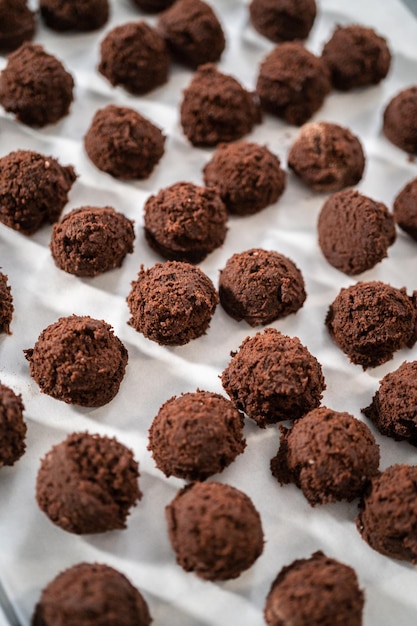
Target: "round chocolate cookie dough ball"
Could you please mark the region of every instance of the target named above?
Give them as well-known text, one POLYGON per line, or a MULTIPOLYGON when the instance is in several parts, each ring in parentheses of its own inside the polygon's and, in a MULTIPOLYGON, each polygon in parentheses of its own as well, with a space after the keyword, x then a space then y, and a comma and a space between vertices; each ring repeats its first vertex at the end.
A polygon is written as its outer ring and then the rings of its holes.
POLYGON ((190 142, 196 146, 214 146, 221 142, 228 142, 236 140, 249 133, 255 124, 259 123, 261 119, 260 109, 255 95, 249 92, 233 77, 219 72, 214 64, 209 63, 199 67, 193 77, 191 82, 184 92, 180 110, 181 123, 184 133, 190 142))
POLYGON ((136 281, 132 282, 132 286, 127 302, 131 313, 131 317, 128 323, 146 337, 162 345, 182 345, 205 334, 215 310, 218 300, 217 293, 210 279, 199 269, 188 263, 173 261, 158 264, 146 270, 142 265, 136 281))
POLYGON ((256 90, 259 96, 262 108, 266 111, 283 119, 290 124, 297 125, 303 125, 322 105, 325 98, 331 89, 329 71, 324 61, 309 51, 299 42, 286 42, 276 46, 265 58, 261 64, 257 81, 256 90))
POLYGON ((11 466, 24 454, 26 447, 25 441, 27 428, 23 416, 24 406, 20 395, 16 395, 14 391, 5 385, 0 383, 0 467, 7 466, 11 466))
POLYGON ((216 188, 227 208, 230 213, 243 216, 257 213, 269 205, 275 203, 284 191, 286 178, 285 173, 281 166, 279 158, 265 147, 254 143, 241 141, 228 144, 220 144, 211 159, 204 168, 204 178, 205 184, 216 188))
POLYGON ((405 362, 396 370, 387 374, 383 377, 370 405, 361 411, 371 420, 382 434, 397 440, 406 440, 417 447, 417 361, 405 362))
POLYGON ((119 626, 149 626, 152 622, 146 601, 141 594, 122 573, 107 565, 95 563, 79 563, 60 573, 45 587, 35 608, 31 626, 92 626, 117 624, 119 626))
POLYGON ((54 225, 50 245, 51 253, 57 267, 71 274, 82 277, 92 277, 121 266, 126 255, 133 252, 133 244, 135 236, 133 228, 133 222, 122 214, 109 207, 102 208, 86 206, 70 211, 59 223, 54 225))
POLYGON ((396 236, 395 225, 393 217, 384 204, 376 201, 353 190, 345 190, 331 196, 324 204, 319 215, 318 224, 318 239, 320 247, 326 259, 332 266, 348 275, 356 275, 372 268, 387 256, 388 248, 395 242, 396 236))
POLYGON ((167 477, 171 475, 191 481, 197 480, 202 481, 214 474, 221 472, 234 461, 238 454, 242 453, 246 445, 243 435, 243 417, 229 400, 219 394, 198 390, 192 393, 186 393, 178 397, 173 397, 163 404, 153 421, 149 431, 149 448, 157 466, 167 477))
POLYGON ((31 127, 42 127, 46 125, 55 123, 68 114, 73 98, 74 81, 71 74, 67 72, 61 62, 54 56, 46 52, 42 46, 26 42, 8 57, 6 66, 0 76, 0 103, 6 111, 14 114, 17 120, 31 127))
POLYGON ((253 26, 260 34, 274 42, 288 41, 307 38, 313 25, 314 21, 316 17, 317 9, 315 0, 252 0, 249 9, 250 19, 253 26))
POLYGON ((219 297, 221 305, 229 315, 238 321, 243 319, 251 326, 265 325, 299 310, 302 306, 306 298, 304 282, 301 272, 289 258, 276 252, 255 248, 234 255, 229 258, 219 277, 219 297))
POLYGON ((142 21, 137 22, 129 22, 116 27, 107 33, 101 44, 101 53, 98 71, 114 86, 121 86, 126 90, 135 95, 145 94, 166 83, 168 78, 169 62, 169 57, 165 42, 159 34, 150 26, 142 21))
POLYGON ((175 0, 131 0, 138 8, 147 13, 157 13, 164 10, 169 7, 173 4, 175 0))
POLYGON ((211 252, 222 245, 225 239, 227 230, 227 212, 217 190, 199 186, 186 182, 179 182, 159 191, 157 195, 150 197, 145 204, 144 211, 144 225, 146 238, 150 246, 166 259, 199 263, 211 252))
POLYGON ((42 392, 67 403, 90 407, 100 407, 111 401, 117 393, 124 375, 128 357, 127 351, 122 343, 114 334, 110 325, 102 321, 86 316, 73 316, 63 317, 43 330, 33 348, 25 350, 25 355, 30 364, 30 375, 39 386, 42 392))
POLYGON ((93 31, 98 29, 105 25, 109 17, 109 0, 40 0, 39 8, 42 19, 48 27, 56 31, 66 31, 71 30, 84 32, 93 31))
POLYGON ((360 503, 360 510, 356 521, 357 527, 363 538, 373 549, 388 557, 417 563, 417 467, 403 464, 390 466, 378 476, 373 479, 370 487, 360 503))
POLYGON ((58 220, 63 209, 68 200, 68 193, 77 177, 72 166, 61 166, 58 161, 51 157, 33 151, 19 150, 0 158, 0 221, 7 226, 26 235, 31 235, 46 223, 53 223, 58 220))
POLYGON ((0 272, 0 333, 4 333, 11 334, 10 329, 10 324, 12 320, 14 310, 12 293, 9 285, 8 284, 8 276, 0 272))
POLYGON ((287 337, 274 328, 268 328, 252 337, 247 337, 236 352, 232 353, 232 359, 220 377, 224 388, 237 408, 242 411, 261 427, 284 420, 300 418, 309 411, 319 406, 325 386, 321 366, 317 360, 300 341, 297 337, 287 337))
POLYGON ((329 308, 325 322, 331 338, 353 363, 361 365, 365 369, 383 364, 392 358, 395 351, 407 347, 411 348, 415 343, 417 336, 417 326, 416 291, 411 297, 407 295, 405 288, 398 289, 379 281, 360 282, 347 288, 342 289, 329 308))
POLYGON ((89 157, 96 167, 116 178, 127 180, 148 178, 164 154, 164 148, 165 138, 160 129, 133 109, 112 105, 108 105, 95 113, 91 124, 84 138, 84 146, 89 157))
POLYGON ((417 241, 417 178, 409 182, 399 193, 395 199, 393 207, 393 212, 395 221, 401 229, 417 241))
POLYGON ((277 454, 271 461, 271 473, 282 484, 294 483, 302 492, 312 506, 345 500, 351 501, 363 493, 370 479, 377 474, 380 460, 379 448, 372 433, 366 425, 346 412, 339 412, 323 407, 312 410, 301 419, 297 420, 289 430, 280 425, 280 445, 277 454))
POLYGON ((392 98, 385 109, 383 116, 383 132, 390 142, 408 153, 417 154, 417 86, 413 86, 405 89, 392 98))
POLYGON ((338 191, 346 187, 355 185, 361 180, 365 165, 365 156, 360 141, 349 129, 336 124, 325 122, 307 123, 302 127, 298 136, 291 147, 288 157, 288 165, 303 182, 315 191, 322 192, 338 191))
POLYGON ((213 482, 196 482, 182 489, 166 508, 169 537, 179 565, 186 571, 191 571, 201 578, 213 581, 226 580, 236 578, 245 570, 252 566, 263 550, 263 531, 260 517, 250 498, 241 491, 229 485, 213 482))
POLYGON ((219 60, 225 48, 225 38, 222 27, 211 6, 202 0, 177 0, 172 7, 163 12, 159 17, 157 25, 157 30, 165 40, 170 51, 178 61, 192 68, 196 68, 204 63, 215 62, 219 60))
POLYGON ((36 27, 35 14, 27 5, 27 0, 0 0, 0 51, 9 52, 15 50, 25 42, 31 40, 35 32, 36 27))
POLYGON ((36 498, 40 508, 54 524, 71 533, 80 534, 98 533, 125 528, 130 509, 143 497, 138 487, 139 465, 134 459, 132 451, 113 438, 83 432, 70 434, 64 441, 52 447, 42 460, 37 476, 36 487, 36 498))
POLYGON ((288 566, 283 567, 272 584, 271 588, 267 597, 264 613, 267 626, 334 626, 339 623, 344 626, 362 626, 362 616, 364 604, 364 595, 359 587, 356 573, 352 568, 333 559, 318 550, 308 559, 297 559, 288 566))

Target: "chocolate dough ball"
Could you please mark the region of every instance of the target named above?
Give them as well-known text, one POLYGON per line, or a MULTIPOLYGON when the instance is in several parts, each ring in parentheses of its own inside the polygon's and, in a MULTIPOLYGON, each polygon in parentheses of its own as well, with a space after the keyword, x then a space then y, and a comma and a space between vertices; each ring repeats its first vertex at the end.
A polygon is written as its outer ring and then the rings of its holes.
POLYGON ((229 142, 240 138, 250 132, 255 124, 260 122, 260 109, 255 95, 249 92, 233 77, 219 72, 213 64, 209 63, 199 67, 193 77, 191 82, 184 92, 180 110, 181 123, 184 133, 190 142, 196 146, 214 146, 221 142, 229 142))
POLYGON ((136 281, 132 282, 132 287, 127 301, 131 314, 129 324, 146 337, 162 345, 182 345, 205 334, 215 310, 218 300, 216 291, 210 279, 198 268, 185 262, 170 261, 163 263, 158 263, 146 271, 142 265, 136 281))
POLYGON ((247 337, 236 352, 232 353, 232 358, 222 374, 221 379, 224 388, 237 408, 242 411, 262 428, 269 424, 290 419, 296 419, 303 416, 310 410, 319 406, 325 386, 321 366, 317 360, 300 341, 297 337, 289 337, 282 334, 274 328, 268 328, 252 337, 247 337))
POLYGON ((17 120, 31 127, 42 127, 46 125, 55 123, 68 114, 73 98, 74 81, 71 74, 67 72, 61 62, 54 56, 46 52, 42 46, 25 42, 22 46, 8 56, 6 68, 0 74, 0 103, 6 111, 14 114, 17 120))
POLYGON ((101 208, 86 206, 70 211, 59 223, 54 225, 50 245, 51 253, 57 267, 71 274, 83 277, 92 277, 121 266, 126 254, 133 252, 133 244, 135 236, 133 228, 133 222, 110 207, 101 208))
POLYGON ((397 146, 408 153, 417 154, 417 86, 412 86, 400 92, 392 98, 385 109, 383 116, 383 132, 390 142, 397 146))
POLYGON ((26 447, 25 441, 27 428, 23 416, 24 407, 21 396, 14 393, 14 391, 5 385, 0 383, 0 467, 7 466, 11 466, 24 454, 26 447))
POLYGON ((204 168, 204 178, 205 184, 216 188, 227 208, 230 213, 243 216, 257 213, 267 206, 276 202, 285 189, 285 173, 281 166, 279 158, 265 147, 256 144, 243 141, 220 144, 211 159, 204 168))
POLYGON ((225 239, 227 230, 227 211, 221 199, 216 190, 184 182, 179 182, 159 191, 156 196, 150 196, 144 206, 144 225, 146 238, 150 246, 166 259, 199 263, 211 252, 222 245, 225 239))
POLYGON ((41 16, 46 25, 50 28, 57 31, 65 31, 72 30, 85 32, 97 30, 107 23, 109 16, 109 0, 40 0, 39 6, 41 16))
POLYGON ((230 485, 213 482, 196 482, 182 489, 166 508, 169 537, 179 565, 187 572, 191 571, 201 578, 212 581, 225 580, 236 578, 253 564, 263 551, 263 531, 260 517, 251 500, 247 495, 230 485))
POLYGON ((249 6, 249 13, 251 22, 254 27, 260 34, 274 42, 278 43, 282 41, 287 41, 307 38, 313 25, 314 21, 316 17, 317 9, 315 0, 253 0, 249 6))
POLYGON ((392 358, 395 351, 407 347, 411 348, 415 343, 417 336, 417 330, 416 291, 410 298, 407 294, 405 288, 398 289, 379 281, 361 282, 341 290, 329 308, 325 322, 331 338, 353 363, 361 365, 365 369, 383 364, 392 358))
POLYGON ((97 168, 117 178, 127 180, 148 178, 164 154, 164 148, 165 138, 160 129, 133 109, 112 105, 108 105, 95 113, 91 124, 84 138, 84 146, 89 157, 97 168))
POLYGON ((52 447, 42 460, 37 476, 36 487, 36 498, 40 508, 54 524, 71 533, 80 534, 99 533, 126 527, 126 521, 130 510, 142 496, 138 486, 138 464, 134 459, 132 451, 113 438, 83 432, 70 434, 64 441, 52 447))
POLYGON ((174 4, 160 15, 157 24, 157 29, 166 42, 169 49, 175 58, 180 62, 192 68, 196 68, 205 63, 216 62, 220 59, 225 47, 225 38, 222 27, 215 13, 209 4, 201 0, 177 0, 174 4))
POLYGON ((290 259, 276 252, 255 248, 234 255, 229 258, 224 269, 220 271, 219 286, 219 297, 221 305, 229 315, 238 321, 243 319, 252 326, 265 325, 299 310, 305 301, 306 295, 302 273, 290 259))
POLYGON ((176 0, 132 0, 133 3, 140 9, 145 12, 150 13, 157 13, 167 8, 173 4, 176 0))
POLYGON ((326 259, 332 266, 348 275, 356 275, 372 268, 387 256, 388 248, 395 242, 396 236, 395 225, 393 217, 384 204, 376 201, 353 190, 345 190, 331 196, 324 204, 319 215, 318 224, 318 239, 320 247, 326 259))
POLYGON ((262 108, 266 111, 283 119, 290 124, 297 125, 303 125, 322 105, 325 98, 331 89, 329 71, 324 61, 310 52, 299 42, 286 42, 276 46, 265 58, 261 64, 257 81, 256 90, 259 96, 262 108))
POLYGON ((357 527, 363 538, 373 549, 388 557, 417 563, 417 466, 401 465, 393 465, 372 480, 371 487, 360 503, 360 510, 356 521, 357 527))
POLYGON ((114 334, 110 325, 87 316, 73 316, 63 317, 43 330, 33 348, 25 350, 25 355, 30 364, 30 375, 39 386, 42 392, 67 403, 90 407, 100 407, 111 401, 117 393, 125 372, 128 356, 127 351, 122 343, 114 334))
POLYGON ((27 5, 27 0, 0 0, 0 51, 9 52, 15 50, 25 42, 31 40, 34 35, 36 27, 35 14, 27 5))
POLYGON ((387 374, 383 377, 370 405, 361 411, 370 419, 382 434, 391 437, 396 440, 406 440, 417 446, 417 361, 405 362, 396 370, 387 374))
POLYGON ((98 70, 113 86, 121 86, 129 92, 135 95, 145 94, 167 82, 169 66, 169 57, 165 42, 159 34, 150 26, 142 21, 137 22, 129 22, 116 27, 107 33, 101 44, 101 55, 98 70))
POLYGON ((198 390, 193 393, 186 393, 178 397, 173 397, 163 404, 153 421, 149 431, 149 448, 157 466, 167 476, 174 476, 188 480, 204 480, 214 474, 221 472, 234 461, 237 455, 243 452, 246 444, 243 434, 243 417, 234 407, 230 401, 219 394, 198 390))
POLYGON ((364 594, 359 588, 356 573, 352 568, 333 559, 318 550, 308 559, 297 559, 288 566, 283 567, 272 584, 271 588, 267 597, 264 613, 266 624, 270 626, 334 626, 338 624, 345 626, 362 626, 362 616, 364 604, 364 594))
POLYGON ((380 460, 379 448, 372 433, 366 425, 346 412, 339 412, 323 407, 312 410, 301 419, 297 420, 290 429, 280 426, 280 445, 277 454, 271 461, 271 473, 282 484, 294 483, 302 492, 312 506, 345 500, 351 501, 362 494, 370 479, 377 474, 380 460))
POLYGON ((7 226, 26 235, 31 235, 46 223, 53 223, 58 220, 63 209, 68 200, 68 193, 77 177, 72 166, 63 166, 54 158, 33 151, 19 150, 0 158, 0 221, 7 226))
POLYGON ((332 84, 337 89, 344 91, 377 84, 386 77, 390 67, 391 55, 386 40, 380 36, 372 29, 356 24, 344 26, 337 26, 330 39, 325 45, 322 52, 322 56, 330 68, 332 84))
POLYGON ((122 573, 107 565, 95 563, 80 563, 65 570, 56 576, 43 590, 32 617, 32 626, 109 626, 116 624, 120 626, 149 626, 152 622, 146 601, 141 594, 122 573))
POLYGON ((314 190, 320 192, 327 192, 338 191, 346 187, 355 185, 361 180, 365 165, 365 156, 359 139, 347 128, 328 122, 307 123, 302 127, 298 136, 291 147, 288 157, 288 165, 305 184, 314 190))
POLYGON ((399 193, 395 199, 393 209, 394 218, 399 227, 417 241, 417 178, 409 182, 399 193))
POLYGON ((0 271, 0 333, 4 333, 11 334, 10 329, 10 324, 12 320, 14 310, 12 293, 9 285, 8 284, 8 277, 0 271))

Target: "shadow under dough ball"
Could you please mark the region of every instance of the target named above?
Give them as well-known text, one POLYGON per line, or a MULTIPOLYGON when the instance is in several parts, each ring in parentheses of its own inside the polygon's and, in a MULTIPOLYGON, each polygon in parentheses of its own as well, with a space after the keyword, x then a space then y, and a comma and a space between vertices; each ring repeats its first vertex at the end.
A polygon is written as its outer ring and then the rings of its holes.
POLYGON ((416 178, 405 185, 405 186, 399 193, 394 200, 393 211, 394 218, 399 227, 410 236, 417 241, 417 178, 416 178))
POLYGON ((282 41, 301 40, 307 38, 314 23, 317 12, 317 8, 315 0, 252 0, 249 6, 249 13, 251 22, 255 29, 262 35, 272 41, 278 43, 282 41))
POLYGON ((109 0, 40 0, 39 6, 42 19, 48 27, 58 32, 74 30, 74 31, 87 32, 96 30, 105 25, 109 18, 109 0))
POLYGON ((2 333, 11 334, 10 327, 13 315, 14 310, 13 299, 11 288, 8 283, 8 276, 0 272, 0 334, 2 333))
POLYGON ((162 11, 166 9, 172 5, 176 0, 130 0, 135 5, 141 10, 147 13, 157 13, 162 11))
POLYGON ((406 152, 413 154, 417 154, 417 86, 412 86, 403 90, 391 99, 384 111, 383 118, 383 132, 390 142, 406 152))
POLYGON ((10 52, 20 47, 25 41, 29 41, 33 38, 36 28, 36 22, 35 13, 28 7, 27 0, 0 0, 0 51, 10 52))
POLYGON ((26 449, 26 445, 25 441, 26 437, 27 427, 23 417, 23 412, 25 408, 22 401, 21 395, 17 395, 12 389, 5 385, 0 383, 0 468, 4 466, 11 466, 22 457, 26 449))

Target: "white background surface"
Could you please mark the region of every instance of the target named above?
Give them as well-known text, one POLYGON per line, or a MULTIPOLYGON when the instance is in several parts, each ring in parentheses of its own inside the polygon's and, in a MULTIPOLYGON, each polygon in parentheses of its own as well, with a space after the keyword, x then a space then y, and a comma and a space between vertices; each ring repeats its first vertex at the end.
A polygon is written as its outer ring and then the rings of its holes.
MULTIPOLYGON (((248 420, 245 429, 247 449, 218 479, 246 491, 261 513, 266 540, 264 553, 252 568, 233 581, 217 584, 203 581, 179 569, 167 538, 164 509, 183 482, 166 478, 155 467, 147 448, 147 429, 162 403, 174 394, 201 389, 222 392, 219 376, 244 337, 257 331, 228 317, 219 306, 207 335, 183 347, 165 348, 148 341, 126 324, 129 316, 125 299, 142 262, 148 267, 161 259, 147 247, 142 230, 142 208, 149 194, 180 179, 202 183, 201 170, 213 151, 192 148, 182 134, 177 115, 182 89, 190 82, 192 71, 173 65, 168 84, 142 98, 111 87, 96 71, 102 34, 117 24, 142 17, 129 0, 112 1, 112 19, 101 32, 83 35, 58 35, 39 25, 35 40, 61 59, 76 79, 75 99, 70 115, 58 124, 37 131, 19 124, 10 116, 0 111, 0 156, 14 149, 33 149, 58 158, 62 164, 73 164, 79 176, 64 212, 82 205, 111 205, 135 221, 136 247, 121 269, 93 279, 80 279, 56 269, 49 252, 50 225, 28 239, 0 224, 0 265, 9 277, 15 308, 11 336, 0 337, 0 380, 22 394, 28 428, 26 455, 13 467, 0 470, 0 576, 22 624, 27 625, 42 588, 63 569, 81 561, 105 562, 123 571, 144 594, 156 625, 185 626, 261 626, 264 600, 273 579, 281 567, 318 549, 354 567, 366 596, 364 626, 413 626, 417 618, 416 571, 411 565, 388 559, 369 548, 355 528, 356 502, 311 508, 296 486, 281 487, 269 473, 269 462, 279 446, 276 426, 262 430, 248 420), (141 470, 140 486, 145 497, 130 514, 127 530, 79 537, 55 527, 38 508, 33 493, 40 458, 70 432, 79 430, 114 435, 133 449, 141 470), (70 406, 41 394, 31 378, 22 350, 33 346, 41 330, 61 317, 75 313, 107 320, 130 352, 127 373, 116 398, 104 408, 91 409, 70 406), (149 181, 120 183, 95 169, 84 153, 82 140, 96 109, 110 103, 132 106, 162 128, 167 137, 165 154, 149 181)), ((286 191, 277 204, 252 217, 230 219, 226 244, 199 265, 217 285, 218 273, 231 254, 256 246, 276 250, 292 258, 304 274, 308 296, 302 311, 272 325, 286 334, 298 336, 322 364, 327 384, 323 404, 361 417, 360 409, 369 404, 382 376, 407 360, 417 359, 417 349, 399 351, 389 363, 366 372, 349 362, 328 337, 323 321, 328 307, 342 287, 360 280, 381 279, 397 287, 417 288, 417 244, 400 232, 387 260, 353 280, 327 265, 317 246, 316 219, 326 195, 313 194, 288 173, 286 191)), ((316 23, 306 46, 318 53, 336 25, 356 22, 371 26, 387 37, 394 57, 389 77, 379 86, 346 94, 333 92, 315 118, 345 124, 362 139, 368 162, 359 190, 391 207, 397 192, 417 174, 417 165, 381 135, 381 114, 390 97, 415 80, 417 22, 398 1, 321 0, 316 23)), ((228 43, 219 68, 236 76, 247 88, 254 89, 259 63, 273 46, 249 26, 246 4, 237 0, 212 0, 225 29, 228 43)), ((247 139, 264 144, 279 155, 286 168, 286 154, 298 130, 270 116, 247 139)), ((416 463, 415 448, 376 435, 381 447, 381 468, 396 462, 416 463)))

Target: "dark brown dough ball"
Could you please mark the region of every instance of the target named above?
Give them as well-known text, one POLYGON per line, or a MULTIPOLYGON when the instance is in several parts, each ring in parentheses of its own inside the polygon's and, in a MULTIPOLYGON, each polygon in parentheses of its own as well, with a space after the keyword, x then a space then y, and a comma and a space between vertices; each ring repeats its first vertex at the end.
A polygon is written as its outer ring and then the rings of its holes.
POLYGON ((26 447, 25 441, 27 428, 23 416, 24 407, 21 396, 14 393, 14 391, 5 385, 0 383, 0 467, 7 466, 11 466, 24 454, 26 447))
POLYGON ((150 246, 166 259, 199 263, 211 252, 222 245, 225 239, 227 231, 227 211, 217 191, 206 187, 202 187, 186 182, 179 182, 159 191, 156 196, 150 196, 144 207, 144 225, 146 238, 150 246))
POLYGON ((0 333, 4 333, 11 334, 10 329, 10 324, 12 320, 14 310, 13 299, 11 289, 8 283, 8 276, 0 272, 0 333))
POLYGON ((407 294, 405 288, 398 289, 379 281, 360 282, 347 288, 342 289, 329 308, 326 318, 325 323, 332 339, 349 358, 351 362, 361 365, 365 369, 383 364, 392 358, 395 351, 407 347, 411 348, 415 343, 417 336, 417 328, 416 291, 410 298, 407 294))
POLYGON ((174 4, 160 15, 157 24, 157 30, 165 40, 173 56, 180 62, 192 68, 196 68, 205 63, 216 62, 220 59, 225 47, 225 38, 221 24, 211 6, 202 0, 177 0, 174 4))
POLYGON ((234 404, 261 427, 284 420, 300 418, 312 409, 319 406, 325 386, 321 366, 317 360, 300 341, 297 337, 288 337, 273 328, 268 328, 252 337, 247 337, 236 352, 232 353, 232 359, 223 372, 221 378, 223 386, 234 404))
POLYGON ((267 55, 261 64, 257 81, 256 90, 259 96, 262 108, 266 111, 281 118, 293 125, 303 125, 322 105, 331 88, 329 72, 324 61, 310 52, 299 42, 287 42, 278 45, 267 55))
POLYGON ((122 573, 107 565, 95 563, 79 563, 60 573, 45 587, 35 608, 32 620, 32 626, 108 626, 115 624, 119 626, 149 626, 152 622, 146 601, 141 594, 122 573))
POLYGON ((396 370, 387 374, 383 377, 370 405, 361 411, 370 419, 382 434, 391 437, 396 440, 406 440, 417 446, 417 361, 405 362, 396 370))
POLYGON ((0 51, 4 51, 9 52, 15 50, 26 41, 31 40, 35 32, 36 27, 35 14, 27 5, 27 0, 0 0, 0 51))
POLYGON ((371 487, 360 503, 360 509, 356 522, 363 539, 375 550, 388 557, 417 563, 417 467, 406 465, 393 465, 372 480, 371 487))
POLYGON ((289 430, 280 425, 280 445, 277 454, 271 461, 271 470, 273 475, 282 484, 294 483, 302 492, 312 506, 345 500, 351 501, 363 493, 370 479, 378 473, 380 455, 378 446, 372 433, 366 425, 346 412, 339 412, 323 407, 312 410, 301 419, 297 420, 289 430))
POLYGON ((252 0, 249 8, 250 20, 255 29, 262 35, 274 42, 278 43, 282 41, 287 41, 299 39, 305 39, 309 34, 316 17, 317 9, 315 0, 252 0))
POLYGON ((383 132, 390 142, 408 153, 417 154, 417 86, 412 86, 400 92, 392 98, 385 109, 383 116, 383 132))
POLYGON ((0 221, 7 226, 30 236, 46 223, 53 223, 58 220, 63 209, 68 200, 68 193, 77 177, 72 166, 63 166, 54 158, 32 151, 18 150, 0 158, 0 221))
POLYGON ((220 271, 219 284, 219 297, 221 305, 229 315, 238 321, 243 319, 252 326, 265 325, 299 310, 305 301, 306 295, 303 277, 300 271, 290 259, 276 252, 255 248, 234 255, 229 258, 224 269, 220 271))
POLYGON ((263 551, 263 531, 260 517, 250 498, 241 491, 229 485, 213 482, 197 482, 182 489, 166 508, 169 535, 172 546, 176 554, 177 562, 185 571, 191 571, 201 578, 212 581, 225 580, 236 578, 253 564, 263 551))
POLYGON ((324 204, 321 210, 318 221, 318 239, 320 247, 327 260, 332 266, 348 275, 356 275, 372 268, 387 256, 388 248, 395 242, 396 236, 395 225, 393 217, 384 204, 376 201, 353 190, 345 190, 331 196, 324 204))
POLYGON ((325 122, 307 123, 302 127, 298 136, 291 147, 288 157, 288 165, 301 180, 315 191, 324 192, 338 191, 346 187, 355 185, 361 180, 365 165, 365 156, 360 141, 349 129, 336 124, 325 122))
POLYGON ((377 84, 386 77, 390 67, 391 55, 386 40, 380 36, 372 29, 356 24, 344 26, 337 26, 330 39, 325 45, 322 52, 322 56, 330 68, 332 83, 335 88, 344 91, 377 84))
POLYGON ((193 393, 186 393, 178 397, 173 397, 163 404, 153 421, 149 431, 149 448, 157 466, 167 476, 174 476, 188 480, 204 480, 210 476, 221 472, 234 461, 237 455, 243 452, 246 444, 243 434, 243 417, 234 407, 230 401, 219 394, 198 390, 193 393))
POLYGON ((157 13, 167 8, 173 4, 176 0, 131 0, 138 8, 147 13, 157 13))
POLYGON ((110 207, 101 208, 87 206, 72 210, 59 223, 54 225, 50 245, 51 253, 56 265, 61 269, 71 274, 83 277, 92 277, 121 266, 126 254, 133 252, 133 244, 135 236, 133 228, 133 222, 110 207))
POLYGON ((26 42, 7 57, 7 64, 0 76, 0 103, 7 112, 13 113, 18 121, 33 127, 42 127, 46 125, 55 123, 68 114, 73 98, 74 81, 71 74, 67 72, 61 62, 54 56, 47 53, 41 45, 36 45, 26 42))
POLYGON ((52 447, 42 460, 37 476, 36 489, 36 496, 39 507, 55 525, 71 533, 80 534, 98 533, 125 528, 130 509, 143 497, 138 487, 139 465, 134 459, 132 451, 113 438, 83 432, 70 434, 63 442, 52 447))
POLYGON ((102 406, 109 402, 117 393, 124 375, 128 357, 127 351, 122 343, 114 334, 110 325, 87 316, 73 316, 63 317, 43 330, 33 348, 25 350, 25 355, 30 364, 30 375, 39 386, 42 392, 67 403, 90 407, 102 406))
POLYGON ((236 140, 249 133, 255 124, 259 123, 261 118, 259 106, 255 95, 249 92, 233 77, 219 72, 215 65, 209 63, 199 67, 193 77, 191 82, 184 92, 180 110, 181 123, 184 133, 190 142, 196 146, 214 146, 221 142, 228 142, 236 140))
POLYGON ((417 178, 409 182, 399 193, 395 199, 393 209, 394 218, 399 227, 417 241, 417 178))
POLYGON ((279 158, 265 147, 254 143, 241 141, 228 144, 220 144, 211 159, 204 168, 204 180, 206 185, 216 187, 229 212, 238 215, 251 215, 276 202, 285 189, 285 173, 281 166, 279 158))
POLYGON ((137 95, 145 94, 167 82, 169 67, 169 57, 165 42, 159 34, 150 26, 143 21, 126 23, 116 27, 107 33, 101 44, 101 55, 98 70, 113 86, 121 86, 130 93, 137 95))
POLYGON ((345 626, 362 626, 362 618, 364 603, 364 595, 359 587, 356 573, 352 568, 317 551, 308 559, 299 559, 287 566, 283 567, 272 584, 271 588, 267 597, 264 613, 266 624, 270 626, 334 626, 338 624, 345 626))
POLYGON ((210 279, 198 268, 184 262, 168 261, 164 263, 158 263, 146 271, 142 265, 136 281, 132 282, 132 287, 127 301, 131 314, 129 324, 146 337, 162 345, 182 345, 205 334, 215 310, 218 300, 217 293, 210 279))
POLYGON ((128 180, 148 178, 164 154, 164 148, 165 138, 160 129, 133 109, 112 105, 108 105, 95 113, 91 124, 84 138, 84 143, 87 154, 97 168, 117 178, 128 180))
POLYGON ((81 31, 93 31, 98 29, 105 25, 109 17, 109 0, 40 0, 39 6, 41 16, 46 25, 50 28, 57 31, 66 31, 70 30, 81 31))

